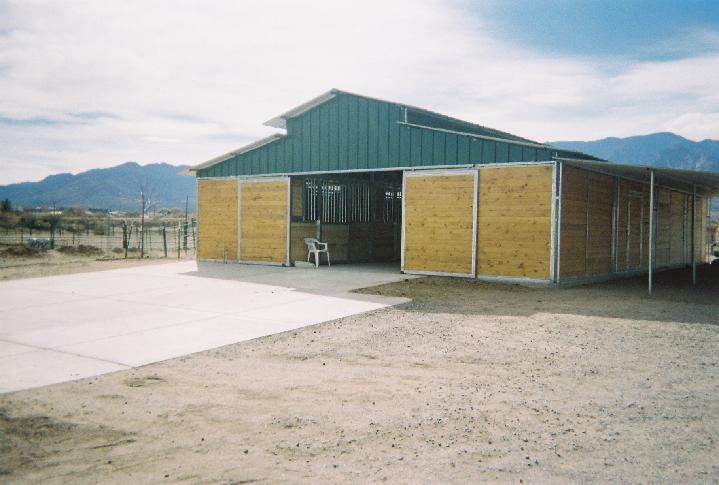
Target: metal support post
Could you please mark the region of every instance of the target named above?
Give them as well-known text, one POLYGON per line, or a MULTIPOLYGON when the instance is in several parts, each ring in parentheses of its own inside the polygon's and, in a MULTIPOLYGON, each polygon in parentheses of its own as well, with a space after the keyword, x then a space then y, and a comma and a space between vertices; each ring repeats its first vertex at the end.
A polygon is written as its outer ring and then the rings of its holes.
POLYGON ((693 185, 692 207, 691 214, 691 257, 692 279, 692 283, 695 287, 697 282, 696 263, 695 235, 696 231, 695 229, 696 217, 696 185, 693 185))
POLYGON ((656 227, 656 214, 655 173, 652 169, 650 176, 650 197, 649 242, 648 269, 648 291, 650 295, 653 293, 653 275, 655 259, 655 248, 656 239, 655 235, 656 227))

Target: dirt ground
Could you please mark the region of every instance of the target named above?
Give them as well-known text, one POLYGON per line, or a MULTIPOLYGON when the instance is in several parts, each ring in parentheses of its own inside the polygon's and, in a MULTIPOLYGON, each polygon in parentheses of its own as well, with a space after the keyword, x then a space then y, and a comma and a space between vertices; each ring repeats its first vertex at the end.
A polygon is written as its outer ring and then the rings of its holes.
POLYGON ((156 264, 167 261, 173 262, 178 260, 172 258, 166 259, 153 259, 125 258, 110 259, 94 255, 68 254, 57 251, 39 252, 34 255, 30 254, 22 255, 10 255, 6 253, 7 248, 0 248, 0 281, 6 280, 65 274, 107 270, 146 264, 156 264))
POLYGON ((363 292, 412 297, 411 303, 104 376, 0 396, 0 479, 5 482, 82 483, 297 483, 378 482, 401 483, 556 482, 671 483, 719 483, 719 325, 719 273, 706 270, 700 274, 700 288, 690 289, 685 272, 664 273, 657 277, 657 294, 651 298, 645 295, 644 280, 636 279, 568 289, 536 289, 427 277, 370 289, 363 292))

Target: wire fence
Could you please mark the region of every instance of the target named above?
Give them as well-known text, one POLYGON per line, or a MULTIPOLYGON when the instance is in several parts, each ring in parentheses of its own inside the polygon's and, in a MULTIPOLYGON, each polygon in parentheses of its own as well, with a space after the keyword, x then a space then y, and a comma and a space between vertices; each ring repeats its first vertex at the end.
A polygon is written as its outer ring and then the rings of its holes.
POLYGON ((103 222, 94 221, 91 227, 67 224, 59 224, 50 228, 30 229, 24 227, 0 228, 0 246, 32 246, 40 249, 55 250, 72 254, 88 254, 116 258, 160 257, 175 258, 195 256, 197 245, 197 223, 195 219, 191 219, 186 222, 182 220, 168 220, 160 222, 148 222, 108 220, 103 222))

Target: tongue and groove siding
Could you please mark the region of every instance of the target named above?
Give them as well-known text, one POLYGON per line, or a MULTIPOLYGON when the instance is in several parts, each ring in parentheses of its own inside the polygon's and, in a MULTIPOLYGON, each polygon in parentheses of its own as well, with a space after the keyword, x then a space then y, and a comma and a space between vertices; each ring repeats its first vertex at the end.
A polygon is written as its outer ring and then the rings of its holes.
POLYGON ((479 193, 477 249, 477 271, 479 276, 501 276, 540 279, 550 279, 552 194, 553 182, 553 165, 484 168, 479 171, 479 193))
POLYGON ((404 247, 403 270, 407 272, 430 273, 443 273, 470 276, 474 276, 474 245, 476 185, 476 177, 474 173, 461 172, 457 174, 435 175, 405 175, 404 208, 404 247))
POLYGON ((237 210, 238 200, 238 182, 234 179, 201 179, 197 181, 198 219, 198 259, 223 259, 237 260, 238 214, 237 210))
POLYGON ((240 261, 289 265, 288 235, 289 227, 289 181, 285 180, 278 181, 240 181, 240 261))
MULTIPOLYGON (((648 185, 616 178, 573 167, 565 166, 563 172, 563 183, 560 243, 560 278, 577 278, 597 276, 648 269, 650 201, 648 185)), ((662 187, 656 187, 656 209, 655 268, 659 270, 691 264, 691 219, 692 195, 662 187)), ((702 247, 706 225, 704 217, 707 202, 699 196, 697 200, 696 239, 696 262, 704 261, 705 251, 702 247)))

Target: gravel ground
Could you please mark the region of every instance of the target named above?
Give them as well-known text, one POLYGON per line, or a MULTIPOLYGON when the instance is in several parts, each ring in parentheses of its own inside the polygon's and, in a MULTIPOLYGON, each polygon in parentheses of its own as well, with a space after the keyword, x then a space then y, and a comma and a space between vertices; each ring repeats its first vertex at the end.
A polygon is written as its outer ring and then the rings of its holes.
POLYGON ((4 482, 109 483, 148 482, 226 483, 367 482, 414 483, 540 482, 719 483, 719 375, 716 368, 719 354, 719 274, 708 269, 701 273, 697 291, 687 287, 685 271, 659 274, 656 296, 648 298, 641 279, 566 289, 535 289, 440 278, 424 278, 367 289, 362 292, 414 298, 412 303, 221 348, 128 371, 0 396, 0 475, 4 482))

